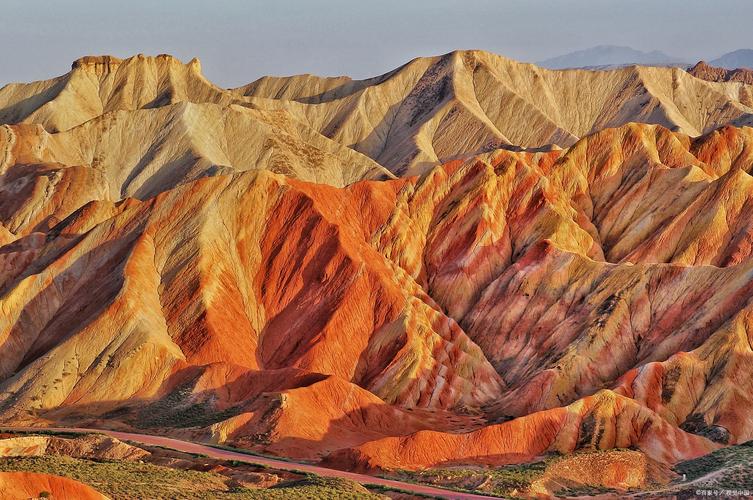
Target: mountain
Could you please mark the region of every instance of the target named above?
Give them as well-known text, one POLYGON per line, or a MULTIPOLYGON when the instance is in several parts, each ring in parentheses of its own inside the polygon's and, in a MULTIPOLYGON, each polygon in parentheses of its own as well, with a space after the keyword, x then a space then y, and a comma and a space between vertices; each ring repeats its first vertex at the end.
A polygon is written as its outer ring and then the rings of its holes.
POLYGON ((753 136, 750 86, 742 82, 710 82, 678 68, 634 67, 608 71, 551 71, 472 50, 416 60, 377 78, 267 77, 237 89, 219 89, 204 80, 195 61, 186 65, 172 58, 84 58, 58 79, 3 88, 0 152, 0 423, 142 429, 369 472, 465 465, 500 466, 589 449, 631 448, 640 463, 674 464, 752 439, 753 221, 753 136))
POLYGON ((437 57, 416 59, 392 72, 374 79, 354 82, 305 76, 278 79, 265 78, 236 90, 239 94, 270 99, 328 137, 362 152, 398 175, 422 174, 433 166, 457 158, 460 153, 473 154, 500 147, 538 148, 553 144, 566 148, 588 133, 629 122, 655 123, 696 136, 730 122, 745 124, 752 122, 748 89, 732 88, 726 89, 692 77, 679 68, 632 67, 600 72, 580 70, 552 71, 480 51, 463 51, 437 57))
POLYGON ((550 69, 594 68, 605 67, 614 67, 632 65, 661 66, 681 66, 685 64, 679 59, 659 51, 644 52, 624 46, 606 45, 598 46, 561 55, 538 62, 539 66, 550 69))
POLYGON ((144 197, 158 193, 183 181, 224 171, 240 171, 263 168, 313 181, 342 185, 366 178, 390 178, 392 174, 368 158, 329 139, 282 111, 269 111, 236 105, 232 95, 206 81, 200 73, 200 65, 196 59, 185 65, 176 59, 165 55, 154 57, 139 56, 122 61, 111 57, 89 57, 74 61, 71 73, 53 80, 25 85, 14 84, 0 89, 1 121, 36 124, 6 129, 6 142, 18 144, 15 160, 7 156, 0 172, 12 161, 46 165, 45 174, 49 179, 51 167, 62 176, 72 170, 60 170, 59 166, 91 166, 98 175, 89 188, 110 191, 106 199, 117 200, 124 196, 144 197))
POLYGON ((739 49, 720 56, 720 57, 710 61, 710 65, 729 69, 746 68, 753 69, 753 49, 739 49))

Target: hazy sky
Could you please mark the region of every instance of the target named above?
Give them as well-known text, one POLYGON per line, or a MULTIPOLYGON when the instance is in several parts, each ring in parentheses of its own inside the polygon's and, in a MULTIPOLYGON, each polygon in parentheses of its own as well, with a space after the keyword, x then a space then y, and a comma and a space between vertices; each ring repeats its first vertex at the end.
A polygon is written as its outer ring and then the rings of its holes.
POLYGON ((657 49, 692 62, 701 58, 709 59, 738 48, 753 48, 753 1, 749 0, 463 0, 370 0, 287 0, 267 1, 235 0, 64 0, 0 0, 0 84, 46 78, 69 71, 71 61, 86 54, 110 54, 123 57, 139 53, 151 54, 170 53, 186 61, 198 55, 206 76, 221 86, 237 86, 267 74, 282 75, 308 72, 324 75, 346 74, 359 78, 381 74, 417 56, 434 55, 457 49, 481 48, 524 61, 534 61, 601 44, 627 45, 640 50, 657 49))

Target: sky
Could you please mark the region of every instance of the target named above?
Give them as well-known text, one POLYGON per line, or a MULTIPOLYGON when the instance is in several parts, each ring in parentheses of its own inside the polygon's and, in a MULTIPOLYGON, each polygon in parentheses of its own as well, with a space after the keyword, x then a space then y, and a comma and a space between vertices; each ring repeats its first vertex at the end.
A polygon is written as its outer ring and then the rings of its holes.
POLYGON ((690 62, 713 58, 737 48, 753 48, 753 0, 460 0, 269 0, 0 0, 0 84, 49 78, 69 71, 71 62, 83 55, 111 54, 122 58, 141 53, 151 55, 170 53, 186 62, 195 56, 200 58, 205 76, 223 87, 239 86, 263 76, 308 73, 332 76, 346 74, 358 79, 383 74, 415 57, 441 54, 457 49, 480 49, 531 62, 598 45, 609 44, 629 46, 643 51, 658 50, 690 62))

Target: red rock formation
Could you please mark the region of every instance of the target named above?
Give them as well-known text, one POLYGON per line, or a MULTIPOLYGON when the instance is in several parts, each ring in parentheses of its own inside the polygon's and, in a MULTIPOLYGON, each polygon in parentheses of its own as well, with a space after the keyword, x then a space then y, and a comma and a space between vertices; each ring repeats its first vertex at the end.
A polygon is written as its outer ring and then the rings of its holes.
POLYGON ((674 463, 683 458, 699 456, 711 452, 718 446, 703 438, 683 432, 632 400, 616 395, 610 391, 602 391, 563 408, 557 408, 524 416, 502 424, 488 426, 470 433, 457 434, 422 431, 403 437, 394 437, 371 441, 356 448, 335 453, 327 459, 334 465, 369 471, 381 469, 403 469, 412 470, 426 467, 470 463, 490 466, 526 462, 547 452, 569 453, 583 447, 592 447, 598 449, 625 448, 638 448, 652 459, 665 463, 674 463))

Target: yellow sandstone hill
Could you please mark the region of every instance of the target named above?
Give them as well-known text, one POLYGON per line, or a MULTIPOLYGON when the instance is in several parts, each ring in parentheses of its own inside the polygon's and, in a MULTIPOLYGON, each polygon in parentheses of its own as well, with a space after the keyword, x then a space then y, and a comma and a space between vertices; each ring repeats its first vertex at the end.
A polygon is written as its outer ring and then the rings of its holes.
POLYGON ((567 148, 586 134, 631 122, 657 124, 694 136, 700 135, 727 123, 753 124, 753 103, 750 85, 738 82, 715 83, 696 78, 681 69, 636 66, 606 71, 569 70, 548 70, 481 51, 457 51, 442 56, 416 59, 389 73, 369 80, 357 81, 341 78, 318 78, 307 75, 287 78, 268 77, 236 90, 239 95, 276 99, 281 107, 303 117, 323 134, 366 154, 395 173, 422 173, 432 166, 462 154, 486 151, 505 145, 533 148, 553 144, 567 148))
POLYGON ((198 59, 185 64, 170 56, 147 57, 142 55, 122 60, 110 56, 86 57, 74 62, 70 73, 52 80, 7 86, 0 90, 0 123, 39 123, 50 132, 65 131, 102 115, 117 111, 152 109, 182 102, 215 104, 223 108, 233 104, 268 110, 282 110, 334 141, 364 154, 396 174, 421 173, 456 156, 486 151, 502 146, 535 148, 554 144, 565 148, 591 132, 632 122, 658 124, 696 137, 727 123, 753 124, 753 105, 751 85, 740 82, 713 82, 694 77, 680 68, 631 67, 606 71, 568 70, 548 70, 481 51, 457 51, 442 56, 418 58, 384 75, 357 82, 346 77, 324 78, 308 75, 288 77, 266 77, 238 89, 221 89, 203 77, 198 59))

